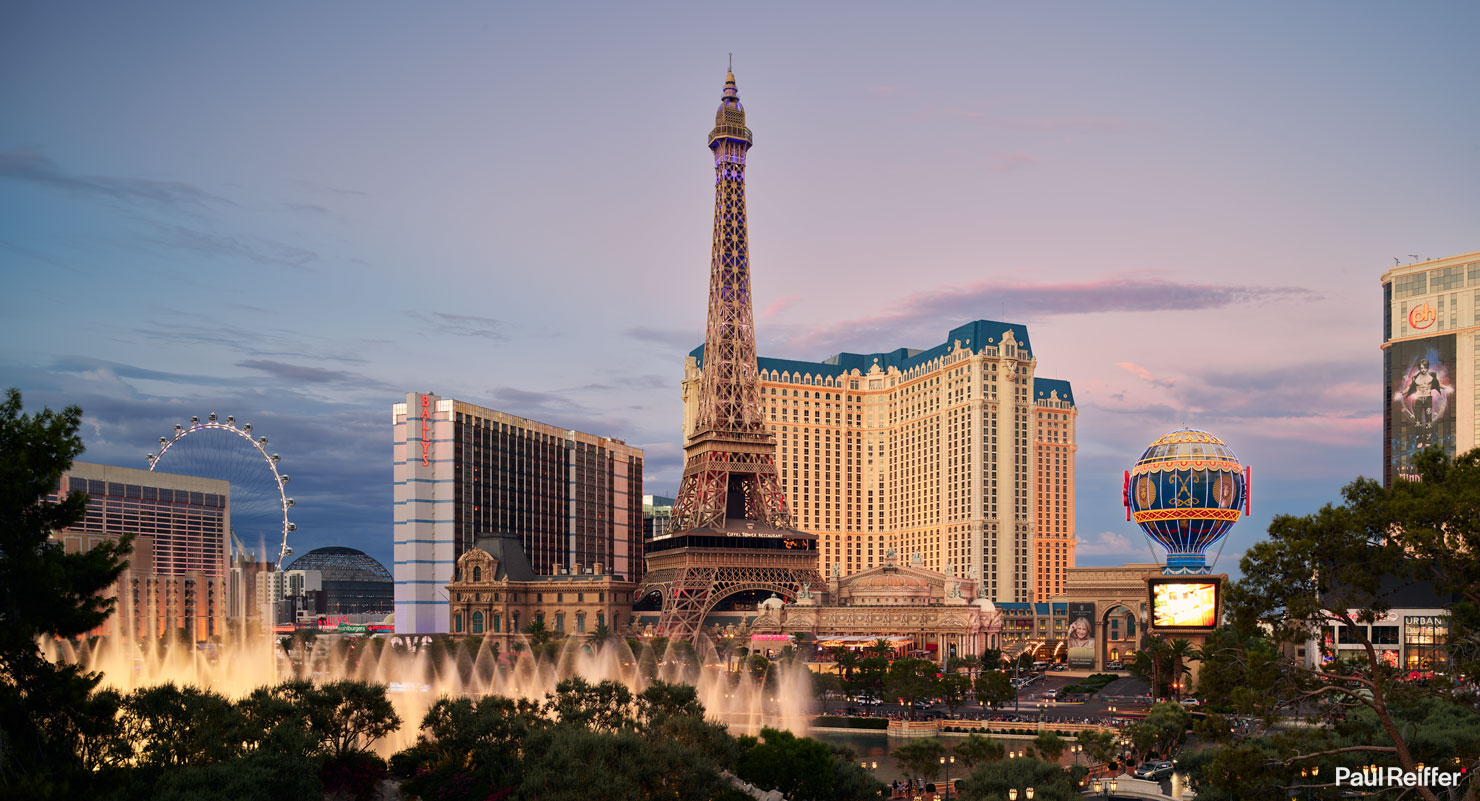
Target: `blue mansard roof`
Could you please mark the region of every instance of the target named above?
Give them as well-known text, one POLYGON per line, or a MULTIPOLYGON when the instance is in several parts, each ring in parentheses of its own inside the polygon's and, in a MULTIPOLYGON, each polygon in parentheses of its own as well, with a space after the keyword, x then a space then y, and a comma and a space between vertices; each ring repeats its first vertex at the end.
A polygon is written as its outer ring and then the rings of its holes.
POLYGON ((1074 403, 1071 385, 1067 380, 1040 378, 1034 377, 1034 400, 1049 400, 1051 392, 1057 391, 1059 400, 1068 402, 1072 407, 1074 403))
MULTIPOLYGON (((891 366, 903 372, 948 354, 957 341, 974 352, 979 352, 983 346, 996 346, 1006 331, 1011 330, 1020 352, 1031 356, 1032 350, 1027 329, 1025 325, 985 320, 976 320, 951 330, 943 343, 925 350, 905 348, 869 354, 839 353, 820 362, 758 357, 758 368, 762 370, 836 378, 857 369, 861 374, 866 374, 875 362, 886 372, 891 366)), ((1073 403, 1072 391, 1068 381, 1034 378, 1034 399, 1047 400, 1051 391, 1057 391, 1060 399, 1073 403)), ((702 343, 689 353, 702 368, 704 347, 702 343)))

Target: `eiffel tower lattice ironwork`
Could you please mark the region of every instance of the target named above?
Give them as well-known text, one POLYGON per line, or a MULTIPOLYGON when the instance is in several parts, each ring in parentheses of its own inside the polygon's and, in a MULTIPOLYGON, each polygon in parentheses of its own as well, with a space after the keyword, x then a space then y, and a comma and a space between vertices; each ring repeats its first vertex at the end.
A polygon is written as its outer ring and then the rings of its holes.
POLYGON ((817 571, 817 537, 795 530, 776 466, 776 440, 763 421, 755 346, 744 181, 746 155, 753 141, 732 73, 728 74, 708 146, 714 155, 716 189, 707 321, 696 425, 685 446, 686 462, 667 535, 646 543, 647 571, 639 598, 658 593, 663 599, 659 626, 669 638, 694 638, 706 614, 723 598, 745 590, 769 591, 793 599, 803 586, 823 586, 817 571))

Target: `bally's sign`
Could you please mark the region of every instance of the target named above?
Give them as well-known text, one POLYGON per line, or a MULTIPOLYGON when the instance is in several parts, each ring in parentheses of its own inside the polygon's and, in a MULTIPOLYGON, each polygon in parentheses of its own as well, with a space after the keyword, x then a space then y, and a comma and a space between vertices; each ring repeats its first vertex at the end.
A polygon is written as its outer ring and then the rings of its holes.
POLYGON ((430 452, 432 443, 431 430, 432 409, 430 396, 421 395, 421 429, 422 465, 430 465, 430 452))

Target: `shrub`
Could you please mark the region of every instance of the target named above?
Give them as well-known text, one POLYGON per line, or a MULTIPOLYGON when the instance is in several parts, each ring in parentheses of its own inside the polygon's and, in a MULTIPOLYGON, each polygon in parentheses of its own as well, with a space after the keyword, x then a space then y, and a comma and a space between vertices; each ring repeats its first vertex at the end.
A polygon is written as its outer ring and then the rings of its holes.
POLYGON ((320 779, 326 792, 339 794, 356 801, 374 801, 380 785, 387 775, 387 763, 375 754, 363 752, 347 752, 338 756, 327 759, 320 770, 320 779))

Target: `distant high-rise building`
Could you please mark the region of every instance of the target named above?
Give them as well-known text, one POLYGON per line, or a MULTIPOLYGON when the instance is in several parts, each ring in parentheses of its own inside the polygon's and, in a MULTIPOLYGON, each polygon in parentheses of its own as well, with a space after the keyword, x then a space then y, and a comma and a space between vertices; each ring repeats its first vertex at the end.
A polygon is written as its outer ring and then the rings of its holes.
POLYGON ((1075 455, 1077 451, 1077 412, 1069 382, 1060 380, 1033 378, 1033 400, 1035 412, 1033 447, 1035 493, 1034 602, 1041 602, 1065 593, 1066 570, 1075 566, 1076 551, 1075 484, 1075 455))
MULTIPOLYGON (((767 427, 778 438, 781 479, 798 528, 819 535, 823 573, 836 566, 845 575, 882 564, 887 550, 896 549, 903 560, 920 554, 925 568, 980 578, 982 596, 1000 602, 1033 602, 1062 586, 1063 568, 1073 566, 1075 410, 1069 382, 1035 378, 1036 363, 1023 325, 978 320, 952 330, 944 343, 927 350, 901 349, 875 354, 841 353, 821 362, 760 358, 761 402, 767 427)), ((686 436, 693 431, 703 371, 703 346, 687 358, 683 386, 686 436)))
POLYGON ((118 600, 114 614, 95 634, 129 634, 143 639, 174 635, 180 631, 196 642, 223 632, 227 606, 227 533, 230 529, 230 488, 226 481, 79 462, 63 473, 52 501, 75 491, 89 495, 85 520, 52 535, 70 553, 82 552, 128 533, 136 535, 126 569, 111 592, 118 600))
POLYGON ((1414 454, 1433 445, 1444 449, 1450 456, 1468 451, 1477 445, 1476 420, 1480 407, 1480 386, 1476 382, 1480 367, 1480 261, 1480 251, 1396 267, 1383 273, 1384 447, 1384 484, 1411 475, 1414 454))
POLYGON ((457 559, 480 538, 517 534, 533 567, 538 574, 581 573, 597 565, 601 572, 627 580, 640 578, 642 570, 642 451, 619 440, 564 429, 452 399, 414 392, 393 407, 394 445, 394 564, 396 629, 398 633, 446 633, 449 625, 447 586, 452 580, 457 559))
POLYGON ((664 536, 668 531, 671 524, 672 509, 675 502, 674 498, 652 495, 645 495, 643 503, 643 528, 644 540, 648 540, 656 536, 664 536))

